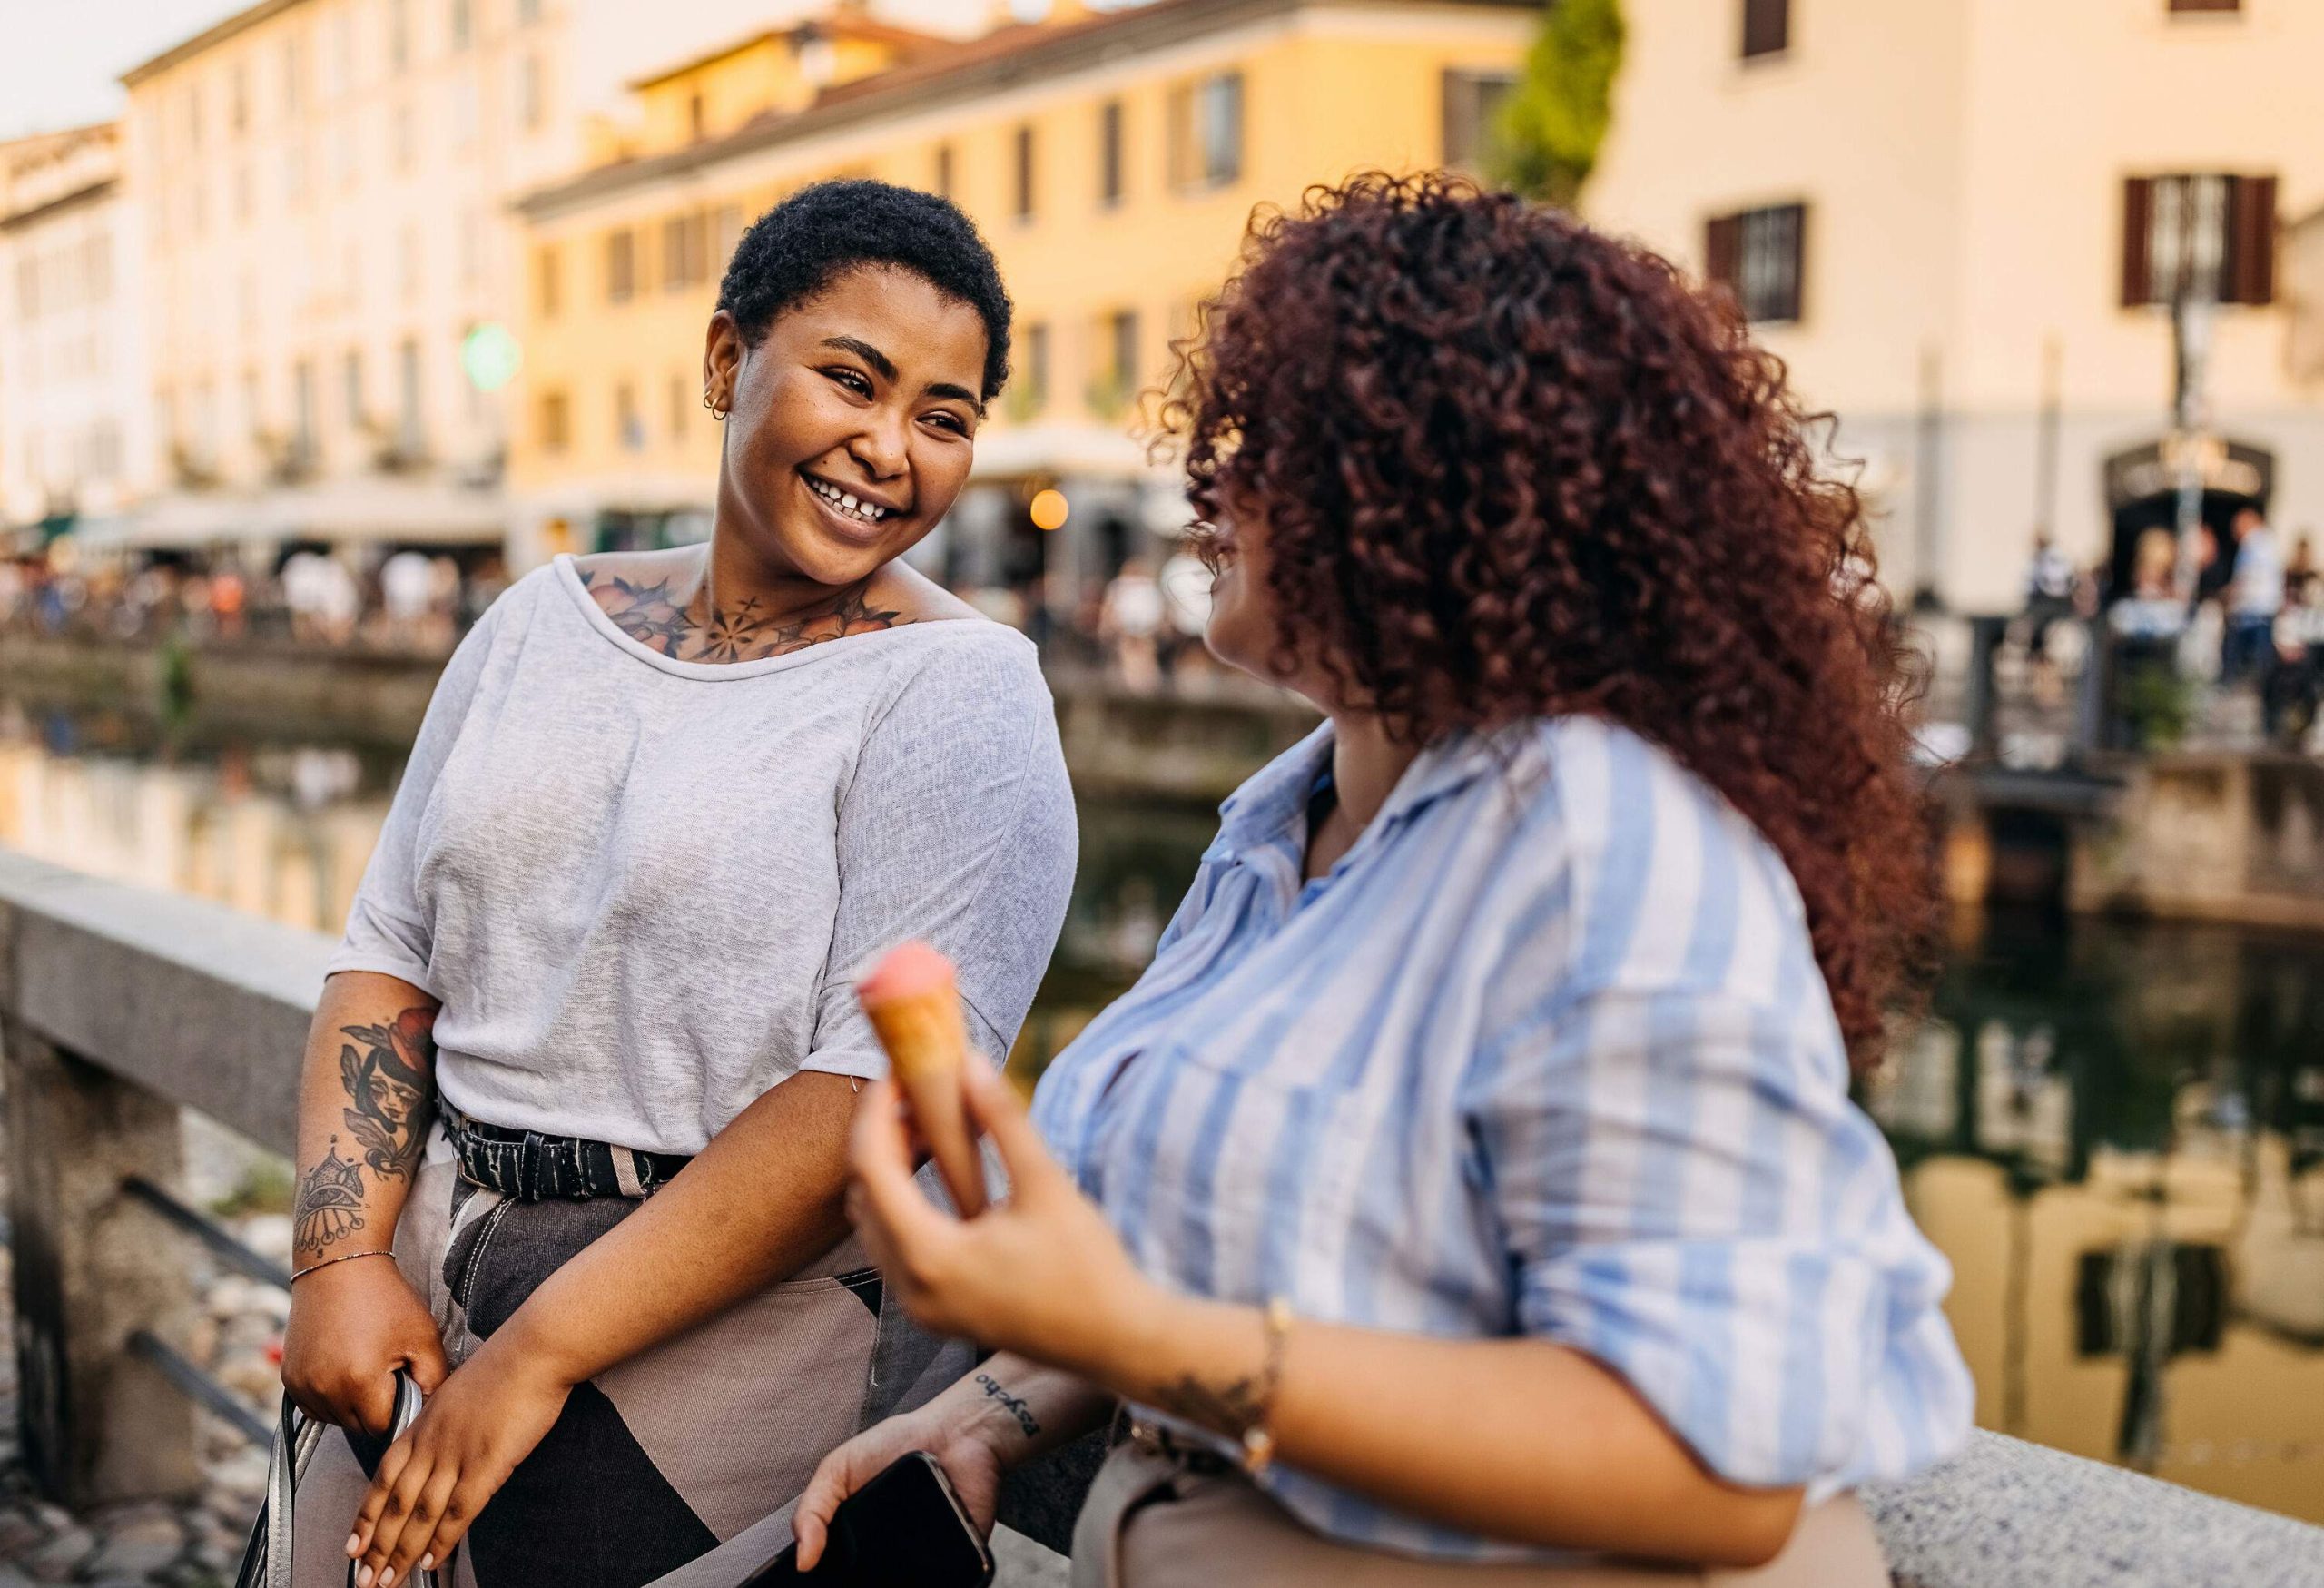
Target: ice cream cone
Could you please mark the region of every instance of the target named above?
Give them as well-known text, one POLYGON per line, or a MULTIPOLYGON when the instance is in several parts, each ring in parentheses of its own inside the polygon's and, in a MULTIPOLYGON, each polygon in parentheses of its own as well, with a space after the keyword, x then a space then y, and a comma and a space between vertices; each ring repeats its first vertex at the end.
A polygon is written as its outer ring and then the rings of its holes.
POLYGON ((916 940, 891 950, 857 986, 858 997, 890 1058, 892 1074, 963 1218, 981 1212, 986 1201, 980 1157, 966 1116, 963 1085, 969 1050, 953 967, 940 952, 916 940))

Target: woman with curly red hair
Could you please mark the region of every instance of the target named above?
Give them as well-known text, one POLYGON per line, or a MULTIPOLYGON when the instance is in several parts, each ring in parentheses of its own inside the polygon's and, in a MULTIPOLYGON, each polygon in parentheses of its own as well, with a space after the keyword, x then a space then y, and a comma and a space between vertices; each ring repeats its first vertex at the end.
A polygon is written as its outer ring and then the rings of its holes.
POLYGON ((1933 912, 1928 851, 1905 766, 1897 665, 1853 490, 1821 475, 1807 418, 1726 301, 1695 292, 1667 262, 1547 210, 1447 179, 1368 177, 1258 222, 1172 406, 1219 575, 1207 642, 1223 660, 1306 695, 1330 720, 1240 789, 1148 972, 1053 1063, 1028 1116, 998 1081, 971 1081, 971 1105, 1011 1169, 1009 1200, 960 1223, 913 1189, 907 1122, 884 1088, 860 1110, 852 1150, 857 1218, 909 1310, 1003 1353, 921 1410, 872 1429, 826 1460, 796 1513, 803 1558, 818 1557, 835 1503, 902 1450, 930 1449, 987 1519, 1002 1468, 1128 1406, 1130 1433, 1103 1467, 1076 1534, 1076 1582, 1127 1584, 1636 1582, 1886 1583, 1876 1540, 1849 1492, 1942 1458, 1966 1435, 1972 1387, 1939 1307, 1950 1275, 1904 1211, 1894 1159, 1846 1094, 1851 1060, 1867 1063, 1933 912))

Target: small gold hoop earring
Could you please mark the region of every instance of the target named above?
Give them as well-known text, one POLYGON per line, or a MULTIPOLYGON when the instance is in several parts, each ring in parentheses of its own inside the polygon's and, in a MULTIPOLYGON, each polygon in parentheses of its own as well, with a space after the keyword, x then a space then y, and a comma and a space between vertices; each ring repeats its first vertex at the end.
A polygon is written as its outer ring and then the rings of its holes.
POLYGON ((710 393, 706 390, 703 398, 703 406, 713 414, 714 419, 721 422, 727 417, 728 409, 716 404, 710 393))

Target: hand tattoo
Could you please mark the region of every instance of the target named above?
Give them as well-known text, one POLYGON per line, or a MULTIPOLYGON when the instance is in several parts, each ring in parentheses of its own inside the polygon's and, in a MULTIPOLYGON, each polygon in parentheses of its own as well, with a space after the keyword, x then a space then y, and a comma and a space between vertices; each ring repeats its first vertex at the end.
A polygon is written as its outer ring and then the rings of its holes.
POLYGON ((650 648, 675 659, 726 663, 765 659, 847 636, 895 626, 902 618, 902 611, 873 607, 866 597, 870 580, 847 587, 801 614, 780 621, 762 611, 758 597, 748 597, 728 608, 713 608, 704 595, 684 600, 671 577, 654 582, 635 581, 598 570, 582 569, 583 585, 619 628, 650 648))
POLYGON ((436 1049, 431 1031, 436 1012, 424 1007, 404 1010, 390 1024, 344 1026, 341 1032, 361 1045, 343 1044, 340 1055, 341 1077, 352 1106, 342 1111, 342 1120, 363 1152, 363 1161, 382 1179, 405 1178, 419 1153, 429 1097, 436 1049))
POLYGON ((331 1136, 324 1156, 300 1182, 294 1206, 294 1244, 299 1250, 320 1256, 330 1245, 365 1228, 364 1189, 359 1164, 355 1159, 340 1158, 336 1152, 337 1137, 331 1136))
POLYGON ((1008 1392, 989 1374, 978 1373, 976 1380, 989 1399, 995 1400, 1012 1415, 1027 1437, 1038 1436, 1041 1427, 1025 1400, 1008 1392))

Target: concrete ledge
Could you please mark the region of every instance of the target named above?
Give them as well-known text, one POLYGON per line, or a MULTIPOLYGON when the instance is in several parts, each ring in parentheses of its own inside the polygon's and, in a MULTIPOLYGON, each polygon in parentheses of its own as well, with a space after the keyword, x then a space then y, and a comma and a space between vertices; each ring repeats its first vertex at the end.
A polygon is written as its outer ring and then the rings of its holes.
POLYGON ((1868 1489, 1862 1497, 1879 1532, 1899 1588, 2191 1588, 2202 1583, 2250 1588, 2311 1588, 2324 1582, 2324 1529, 2197 1493, 2180 1486, 1995 1434, 1978 1431, 1961 1457, 1907 1484, 1868 1489))
MULTIPOLYGON (((213 903, 94 879, 0 851, 0 1008, 59 1048, 287 1153, 293 1145, 299 1059, 330 944, 320 935, 276 925, 213 903)), ((1902 1588, 2185 1588, 2208 1583, 2268 1588, 2324 1583, 2324 1530, 2002 1435, 1978 1433, 1963 1456, 1912 1483, 1868 1491, 1865 1497, 1902 1588)), ((1028 1536, 1009 1538, 1011 1582, 1055 1581, 1055 1564, 1042 1546, 1064 1543, 1095 1452, 1015 1475, 1002 1503, 1003 1518, 1028 1536)))
POLYGON ((300 1060, 330 947, 330 940, 204 901, 103 881, 0 850, 0 998, 22 1023, 64 1050, 206 1115, 280 1152, 294 1149, 300 1060))

